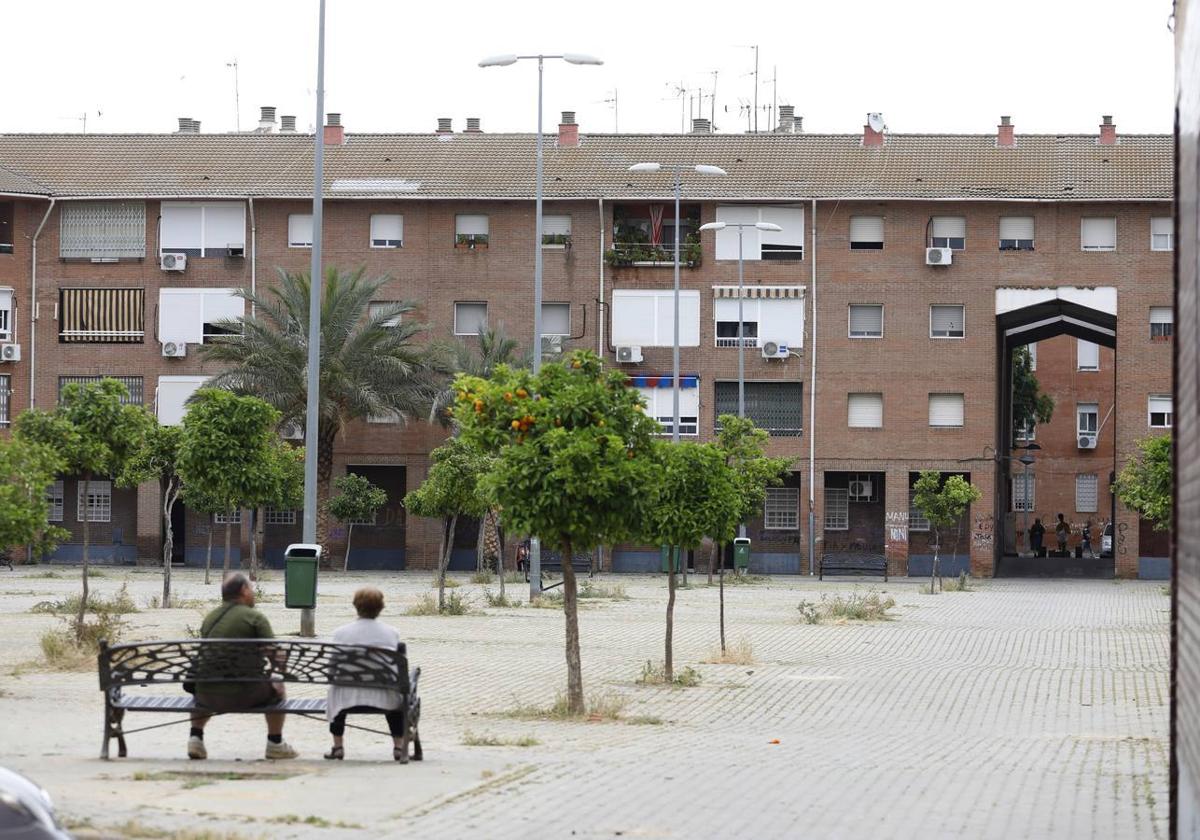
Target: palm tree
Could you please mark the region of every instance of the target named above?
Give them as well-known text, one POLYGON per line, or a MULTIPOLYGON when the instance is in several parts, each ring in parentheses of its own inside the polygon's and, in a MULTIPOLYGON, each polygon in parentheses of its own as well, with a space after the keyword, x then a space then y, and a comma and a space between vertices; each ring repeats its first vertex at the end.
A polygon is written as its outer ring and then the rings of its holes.
MULTIPOLYGON (((448 368, 440 351, 416 340, 426 325, 403 318, 415 308, 409 301, 370 308, 370 304, 388 278, 365 278, 363 268, 347 273, 330 267, 326 272, 322 291, 319 423, 317 445, 318 510, 317 541, 324 545, 329 526, 325 502, 329 499, 335 438, 351 420, 393 415, 401 421, 428 417, 432 405, 446 386, 448 368)), ((219 325, 232 334, 201 347, 202 356, 226 367, 209 384, 239 393, 260 397, 282 413, 281 426, 305 429, 307 390, 306 381, 310 276, 306 272, 292 273, 279 270, 279 284, 262 294, 240 289, 238 295, 253 303, 256 312, 219 325)))

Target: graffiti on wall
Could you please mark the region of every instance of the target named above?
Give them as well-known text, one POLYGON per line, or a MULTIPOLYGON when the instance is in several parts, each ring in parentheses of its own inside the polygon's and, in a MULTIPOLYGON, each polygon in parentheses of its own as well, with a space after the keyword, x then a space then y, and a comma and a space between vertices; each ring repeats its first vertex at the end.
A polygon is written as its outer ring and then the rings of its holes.
POLYGON ((992 547, 994 536, 994 520, 992 514, 981 514, 975 518, 972 530, 972 545, 977 548, 982 549, 986 549, 992 547))
POLYGON ((908 543, 909 515, 907 511, 888 511, 885 516, 886 540, 888 550, 907 550, 908 543))

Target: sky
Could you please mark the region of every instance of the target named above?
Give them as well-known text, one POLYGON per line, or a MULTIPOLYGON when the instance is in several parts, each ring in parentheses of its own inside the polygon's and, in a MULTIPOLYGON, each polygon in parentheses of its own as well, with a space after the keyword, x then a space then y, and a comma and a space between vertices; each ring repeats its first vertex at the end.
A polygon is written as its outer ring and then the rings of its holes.
MULTIPOLYGON (((1095 133, 1101 114, 1113 114, 1119 133, 1166 133, 1172 129, 1173 65, 1170 0, 777 0, 679 3, 529 2, 327 0, 326 112, 341 112, 348 132, 429 132, 446 116, 462 131, 467 117, 480 117, 484 131, 533 131, 536 127, 536 67, 534 62, 481 70, 478 60, 497 53, 588 53, 605 60, 601 68, 546 62, 544 126, 553 131, 563 110, 576 110, 582 132, 678 132, 683 118, 714 115, 718 132, 741 132, 754 125, 755 55, 758 47, 758 129, 771 126, 775 103, 793 105, 807 132, 857 133, 869 112, 881 112, 890 131, 991 133, 1002 114, 1012 115, 1018 133, 1095 133)), ((5 64, 18 74, 8 79, 0 132, 81 132, 108 132, 173 131, 181 115, 198 119, 204 132, 254 128, 262 104, 296 116, 301 131, 314 125, 318 0, 43 0, 5 5, 5 64)))

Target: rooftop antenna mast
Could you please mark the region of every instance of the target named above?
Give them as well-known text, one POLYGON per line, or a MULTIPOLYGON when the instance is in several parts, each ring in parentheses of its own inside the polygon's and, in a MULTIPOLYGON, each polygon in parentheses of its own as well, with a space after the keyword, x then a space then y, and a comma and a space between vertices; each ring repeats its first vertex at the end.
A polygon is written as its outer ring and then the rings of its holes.
POLYGON ((711 70, 712 79, 712 83, 710 109, 710 125, 712 131, 716 132, 715 110, 717 81, 719 70, 711 70))
POLYGON ((601 101, 611 106, 614 113, 614 133, 619 133, 619 112, 618 89, 614 88, 611 97, 601 101))
POLYGON ((753 132, 758 133, 758 109, 759 65, 759 45, 752 45, 755 57, 753 74, 754 78, 754 92, 753 111, 754 115, 753 124, 753 132))
POLYGON ((235 101, 235 131, 240 132, 240 111, 238 61, 236 57, 231 62, 227 62, 226 66, 232 68, 234 77, 235 101))

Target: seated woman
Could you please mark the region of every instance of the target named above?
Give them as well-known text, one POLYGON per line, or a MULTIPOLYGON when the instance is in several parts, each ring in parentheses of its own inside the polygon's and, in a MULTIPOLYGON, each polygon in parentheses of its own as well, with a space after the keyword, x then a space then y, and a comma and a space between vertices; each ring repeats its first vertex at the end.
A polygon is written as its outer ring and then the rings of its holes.
MULTIPOLYGON (((393 756, 398 762, 403 756, 402 741, 404 722, 401 693, 390 689, 363 687, 329 686, 327 702, 327 715, 333 742, 332 749, 323 757, 333 760, 342 760, 344 756, 343 740, 346 716, 350 714, 384 714, 394 742, 393 756)), ((384 606, 383 592, 373 587, 363 587, 354 594, 353 603, 359 618, 337 629, 331 638, 334 643, 361 645, 396 650, 400 640, 397 631, 377 619, 384 606)))

